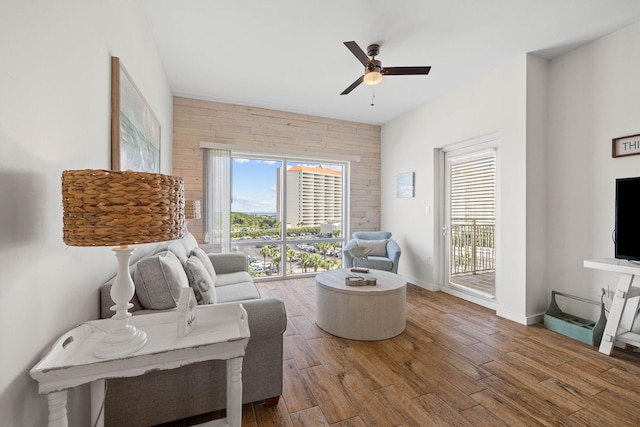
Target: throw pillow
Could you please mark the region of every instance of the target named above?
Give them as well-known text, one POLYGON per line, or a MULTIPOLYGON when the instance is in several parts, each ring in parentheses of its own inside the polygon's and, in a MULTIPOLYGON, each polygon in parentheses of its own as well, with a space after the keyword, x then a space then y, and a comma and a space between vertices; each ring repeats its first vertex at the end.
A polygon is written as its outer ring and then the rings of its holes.
POLYGON ((190 255, 195 255, 201 262, 211 277, 213 281, 214 287, 217 280, 217 276, 213 265, 211 260, 204 250, 199 247, 194 247, 191 251, 190 255))
POLYGON ((203 264, 197 256, 191 255, 188 259, 185 265, 185 272, 189 281, 189 285, 193 290, 198 304, 215 304, 217 300, 215 289, 215 285, 211 277, 203 264))
POLYGON ((198 244, 195 238, 191 233, 187 232, 183 238, 179 239, 179 241, 183 246, 184 247, 187 254, 189 254, 194 248, 198 247, 198 244))
POLYGON ((180 242, 181 241, 172 240, 174 241, 169 241, 161 244, 154 250, 153 254, 159 254, 168 251, 172 252, 179 260, 183 266, 185 264, 188 257, 188 253, 180 242))
POLYGON ((134 276, 134 283, 136 290, 136 294, 142 306, 148 309, 166 309, 176 307, 180 294, 180 289, 190 286, 184 268, 179 260, 174 253, 168 251, 156 254, 138 261, 134 276))
POLYGON ((385 257, 387 254, 386 245, 387 247, 388 240, 368 240, 356 239, 357 246, 364 248, 365 252, 367 256, 378 256, 385 257))

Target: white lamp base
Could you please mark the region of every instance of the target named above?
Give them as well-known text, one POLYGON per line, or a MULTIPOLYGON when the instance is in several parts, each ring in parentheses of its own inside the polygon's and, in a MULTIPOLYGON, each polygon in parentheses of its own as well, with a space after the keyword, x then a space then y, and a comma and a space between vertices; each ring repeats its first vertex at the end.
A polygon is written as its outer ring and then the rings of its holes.
POLYGON ((93 352, 94 356, 101 359, 113 357, 121 357, 134 353, 146 345, 147 341, 146 333, 127 323, 131 315, 127 310, 133 306, 129 302, 134 295, 135 287, 129 272, 129 261, 132 253, 135 249, 128 246, 122 246, 113 249, 118 261, 118 271, 110 292, 112 300, 116 303, 110 308, 117 313, 110 319, 111 324, 104 338, 95 345, 93 352))
POLYGON ((142 348, 146 345, 147 341, 146 333, 137 329, 131 325, 126 325, 128 333, 120 335, 108 333, 103 339, 102 341, 98 342, 94 348, 94 356, 101 359, 126 356, 133 353, 142 348))

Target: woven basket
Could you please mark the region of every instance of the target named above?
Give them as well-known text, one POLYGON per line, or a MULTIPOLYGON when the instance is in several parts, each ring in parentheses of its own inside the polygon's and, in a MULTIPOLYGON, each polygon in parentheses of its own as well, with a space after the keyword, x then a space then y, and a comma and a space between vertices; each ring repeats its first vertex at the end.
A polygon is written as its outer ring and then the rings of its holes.
POLYGON ((63 222, 63 241, 70 246, 113 246, 168 241, 184 236, 184 184, 182 178, 153 173, 124 171, 92 170, 66 170, 62 174, 63 222))

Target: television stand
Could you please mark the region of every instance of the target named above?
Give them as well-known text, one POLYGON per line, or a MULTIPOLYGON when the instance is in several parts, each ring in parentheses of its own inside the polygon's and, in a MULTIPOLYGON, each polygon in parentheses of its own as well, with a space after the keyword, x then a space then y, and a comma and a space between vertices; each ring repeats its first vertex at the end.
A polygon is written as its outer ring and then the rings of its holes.
POLYGON ((614 345, 623 349, 629 344, 640 348, 640 333, 632 331, 640 302, 640 297, 631 302, 629 299, 640 296, 640 287, 633 286, 634 278, 640 275, 640 265, 635 265, 625 260, 613 259, 593 259, 584 261, 584 267, 589 268, 620 273, 618 282, 600 346, 598 351, 610 356, 614 345))

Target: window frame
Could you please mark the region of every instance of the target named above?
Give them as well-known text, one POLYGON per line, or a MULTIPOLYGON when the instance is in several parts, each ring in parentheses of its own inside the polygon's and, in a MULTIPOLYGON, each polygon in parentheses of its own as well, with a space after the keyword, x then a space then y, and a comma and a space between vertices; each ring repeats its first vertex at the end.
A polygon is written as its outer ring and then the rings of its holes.
MULTIPOLYGON (((344 247, 350 234, 350 182, 351 162, 360 160, 359 156, 308 152, 283 151, 283 150, 235 146, 225 144, 206 142, 201 142, 199 147, 210 149, 223 149, 229 151, 231 160, 230 181, 233 174, 233 159, 238 158, 278 161, 282 162, 279 180, 281 187, 281 194, 279 207, 282 217, 279 240, 270 240, 269 244, 280 248, 281 254, 289 245, 302 244, 311 244, 324 242, 339 243, 344 247), (290 163, 317 163, 338 164, 342 166, 342 199, 341 236, 337 237, 294 239, 289 239, 286 230, 287 216, 286 218, 287 186, 286 172, 290 163)), ((259 277, 254 277, 254 280, 281 280, 290 277, 301 277, 312 276, 316 272, 288 273, 286 266, 286 257, 280 263, 285 268, 280 269, 278 275, 259 277)), ((238 247, 255 246, 257 240, 231 241, 231 229, 229 225, 228 238, 232 249, 238 247)), ((231 195, 233 194, 233 183, 231 182, 231 195)))

